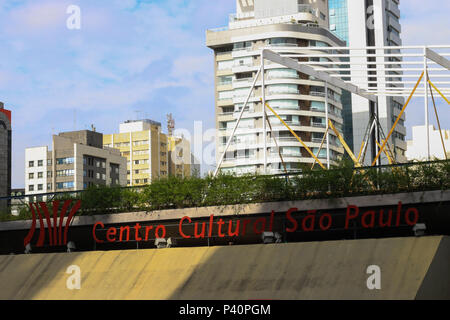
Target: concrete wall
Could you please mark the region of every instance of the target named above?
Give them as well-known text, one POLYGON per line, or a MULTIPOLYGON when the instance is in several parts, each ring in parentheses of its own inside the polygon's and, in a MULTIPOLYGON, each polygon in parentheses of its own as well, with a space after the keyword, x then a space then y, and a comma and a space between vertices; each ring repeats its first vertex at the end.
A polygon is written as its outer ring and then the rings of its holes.
POLYGON ((394 238, 342 241, 215 247, 178 248, 143 250, 52 254, 41 254, 0 256, 0 299, 299 299, 413 299, 450 298, 449 290, 450 284, 448 273, 450 246, 449 237, 421 237, 417 238, 394 238), (381 270, 381 290, 371 290, 367 289, 367 268, 371 265, 378 265, 381 270), (66 271, 72 264, 81 268, 81 290, 67 290, 66 283, 69 276, 66 271))

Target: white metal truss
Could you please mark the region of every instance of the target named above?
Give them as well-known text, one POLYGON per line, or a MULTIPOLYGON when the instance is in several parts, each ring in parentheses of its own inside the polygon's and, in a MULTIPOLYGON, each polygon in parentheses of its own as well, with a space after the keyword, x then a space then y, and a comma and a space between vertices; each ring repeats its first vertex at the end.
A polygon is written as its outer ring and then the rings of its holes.
MULTIPOLYGON (((272 47, 260 50, 261 63, 248 95, 232 133, 220 158, 215 174, 219 171, 228 148, 232 140, 260 74, 262 78, 263 125, 264 147, 264 172, 267 173, 267 137, 265 115, 265 93, 264 76, 266 69, 279 65, 296 70, 325 83, 326 88, 330 84, 377 103, 379 96, 410 96, 416 80, 424 74, 423 89, 416 89, 415 96, 423 97, 425 101, 425 125, 429 127, 428 110, 428 98, 431 94, 428 89, 428 80, 432 81, 439 89, 443 95, 450 94, 450 61, 446 58, 450 56, 450 44, 440 46, 397 46, 349 48, 349 47, 272 47), (265 60, 271 62, 266 64, 265 60)), ((327 164, 329 168, 329 147, 327 142, 327 164)), ((429 156, 429 136, 427 136, 428 146, 428 158, 429 156)), ((326 121, 328 124, 328 112, 326 112, 326 121)), ((326 111, 328 111, 328 103, 326 102, 326 111)), ((249 52, 249 56, 256 53, 249 52)), ((376 145, 377 153, 380 149, 376 145)))
MULTIPOLYGON (((344 47, 271 47, 270 49, 284 57, 295 59, 306 58, 310 61, 299 61, 298 65, 306 65, 318 72, 326 72, 330 77, 340 79, 355 86, 371 95, 382 96, 409 96, 417 80, 423 71, 428 71, 429 78, 439 89, 444 94, 450 94, 450 46, 445 44, 440 46, 408 46, 360 47, 356 48, 344 47), (369 71, 375 73, 372 75, 368 74, 369 71)), ((429 98, 431 94, 425 85, 416 91, 415 97, 425 97, 426 93, 429 98)))

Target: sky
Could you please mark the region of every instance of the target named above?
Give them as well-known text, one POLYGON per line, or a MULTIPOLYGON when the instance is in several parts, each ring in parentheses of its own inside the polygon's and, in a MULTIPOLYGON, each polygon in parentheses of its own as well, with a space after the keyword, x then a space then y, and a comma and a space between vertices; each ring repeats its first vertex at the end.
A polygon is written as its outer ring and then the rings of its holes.
MULTIPOLYGON (((94 0, 0 0, 0 99, 13 113, 13 188, 24 187, 24 152, 27 147, 51 145, 51 135, 64 131, 89 129, 93 124, 97 131, 107 134, 118 132, 119 123, 129 119, 148 118, 161 122, 166 132, 166 114, 172 113, 177 127, 193 131, 195 121, 202 121, 203 131, 214 127, 214 63, 212 51, 205 46, 205 33, 207 29, 226 26, 229 14, 235 12, 235 0, 94 0), (66 11, 71 4, 81 8, 81 29, 67 29, 66 22, 70 15, 66 11)), ((450 10, 450 2, 435 0, 404 0, 400 3, 403 45, 419 45, 450 44, 450 25, 447 15, 450 10)), ((423 99, 413 99, 406 113, 409 136, 413 125, 423 124, 423 99)), ((438 102, 442 127, 450 129, 450 112, 448 105, 438 102)))

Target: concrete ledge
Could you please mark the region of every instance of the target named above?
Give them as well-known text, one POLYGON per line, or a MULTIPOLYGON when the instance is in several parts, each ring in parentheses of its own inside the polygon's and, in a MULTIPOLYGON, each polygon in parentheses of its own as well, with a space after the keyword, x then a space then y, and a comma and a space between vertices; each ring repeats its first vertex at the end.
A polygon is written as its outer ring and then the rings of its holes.
MULTIPOLYGON (((193 208, 177 209, 122 213, 102 215, 84 216, 74 217, 70 226, 80 226, 93 225, 96 221, 101 221, 106 224, 114 224, 147 221, 160 221, 180 219, 185 216, 192 218, 203 218, 208 217, 212 214, 219 217, 224 216, 250 215, 255 214, 269 213, 273 210, 276 212, 285 212, 289 209, 295 207, 301 211, 305 211, 313 209, 322 210, 340 209, 345 208, 349 205, 355 205, 361 207, 370 207, 382 205, 386 206, 397 205, 400 201, 404 204, 427 203, 446 202, 450 201, 450 190, 438 191, 433 191, 406 193, 375 195, 329 199, 322 199, 260 203, 240 205, 217 206, 193 208)), ((29 229, 31 225, 31 220, 19 221, 4 222, 0 223, 0 231, 23 230, 29 229)), ((35 227, 39 229, 39 224, 35 227)), ((46 220, 44 224, 46 227, 46 220)))

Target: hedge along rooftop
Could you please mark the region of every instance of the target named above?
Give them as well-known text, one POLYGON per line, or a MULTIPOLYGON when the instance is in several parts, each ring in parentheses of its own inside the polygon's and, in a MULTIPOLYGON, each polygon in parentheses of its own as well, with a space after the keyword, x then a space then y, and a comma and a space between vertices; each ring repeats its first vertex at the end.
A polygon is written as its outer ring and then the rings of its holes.
MULTIPOLYGON (((58 194, 53 199, 82 199, 82 206, 79 215, 91 215, 124 212, 150 211, 168 209, 234 205, 242 205, 253 203, 315 199, 334 198, 363 195, 439 190, 448 190, 450 185, 450 160, 424 163, 414 163, 398 166, 387 166, 380 168, 371 168, 355 169, 347 162, 343 162, 340 167, 333 170, 306 170, 300 174, 292 176, 265 176, 251 175, 239 177, 228 175, 220 175, 215 178, 210 177, 200 178, 193 177, 185 178, 170 177, 165 179, 160 179, 145 187, 133 188, 106 187, 102 186, 93 187, 81 192, 58 194)), ((24 203, 21 207, 19 216, 11 216, 7 211, 0 214, 1 221, 30 219, 31 215, 28 205, 24 203)))

